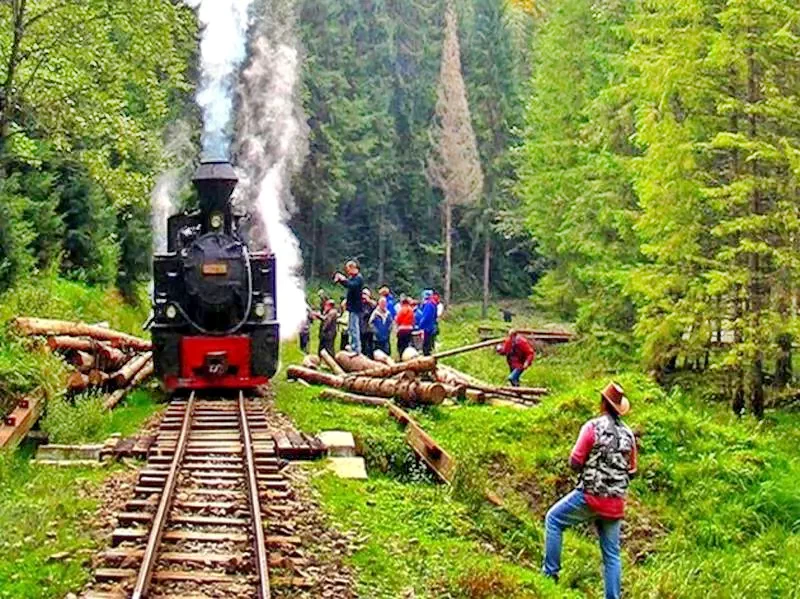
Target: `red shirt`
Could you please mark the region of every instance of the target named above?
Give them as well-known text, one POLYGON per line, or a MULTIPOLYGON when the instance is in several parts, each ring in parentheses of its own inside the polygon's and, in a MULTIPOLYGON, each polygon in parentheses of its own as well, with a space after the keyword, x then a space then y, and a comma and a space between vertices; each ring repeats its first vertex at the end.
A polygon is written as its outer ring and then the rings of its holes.
POLYGON ((506 356, 509 366, 513 370, 519 369, 523 370, 529 368, 535 357, 535 352, 532 346, 525 336, 519 334, 514 337, 507 338, 500 349, 499 353, 506 356))
POLYGON ((414 326, 414 309, 408 304, 403 304, 397 314, 395 321, 397 325, 397 329, 399 333, 412 331, 414 326))
MULTIPOLYGON (((625 497, 600 497, 584 492, 584 498, 589 508, 603 518, 610 519, 620 519, 624 517, 625 497)), ((595 443, 595 430, 592 420, 582 427, 570 457, 571 462, 580 466, 584 465, 595 443)), ((629 458, 629 473, 634 474, 637 469, 637 451, 635 443, 629 458)))

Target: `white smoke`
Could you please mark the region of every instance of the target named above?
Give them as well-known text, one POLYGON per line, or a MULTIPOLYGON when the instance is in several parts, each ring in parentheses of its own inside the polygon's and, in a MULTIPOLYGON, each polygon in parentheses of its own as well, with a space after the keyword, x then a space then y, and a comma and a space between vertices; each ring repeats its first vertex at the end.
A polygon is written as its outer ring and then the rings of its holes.
POLYGON ((190 124, 185 121, 177 121, 169 126, 165 135, 166 141, 164 152, 167 163, 174 165, 182 165, 170 168, 159 175, 151 195, 152 218, 154 251, 158 253, 167 251, 167 219, 181 210, 178 204, 178 196, 181 189, 188 183, 189 173, 187 166, 191 166, 191 160, 195 150, 192 143, 192 133, 190 124))
POLYGON ((282 336, 286 338, 295 335, 306 317, 305 291, 302 276, 302 257, 298 241, 288 224, 296 208, 291 193, 291 178, 301 168, 308 150, 308 128, 299 95, 301 62, 294 30, 294 4, 285 0, 261 0, 259 12, 264 13, 252 31, 248 62, 240 80, 235 153, 240 173, 237 201, 248 209, 254 219, 249 235, 252 244, 270 249, 275 254, 277 265, 277 304, 282 336))
POLYGON ((201 83, 196 100, 202 111, 204 127, 202 138, 204 157, 210 159, 227 159, 231 136, 230 132, 233 110, 233 91, 239 67, 246 56, 246 37, 251 18, 250 9, 253 0, 183 0, 187 5, 198 10, 198 17, 202 28, 201 51, 201 83))

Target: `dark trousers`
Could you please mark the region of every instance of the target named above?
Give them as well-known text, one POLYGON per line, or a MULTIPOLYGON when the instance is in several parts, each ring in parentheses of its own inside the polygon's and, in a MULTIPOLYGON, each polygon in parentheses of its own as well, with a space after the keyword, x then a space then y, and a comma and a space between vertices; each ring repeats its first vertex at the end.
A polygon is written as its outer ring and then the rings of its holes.
POLYGON ((361 353, 367 357, 372 358, 374 349, 374 336, 372 332, 369 332, 361 334, 361 353))
POLYGON ((435 340, 435 335, 432 333, 424 332, 423 349, 423 354, 426 356, 430 356, 432 353, 435 340))
POLYGON ((398 333, 397 338, 397 344, 399 356, 402 358, 402 355, 406 348, 411 344, 412 338, 412 331, 398 333))
POLYGON ((376 338, 374 344, 374 348, 373 353, 374 355, 374 350, 380 350, 386 354, 387 356, 391 357, 391 348, 390 341, 388 338, 384 340, 380 340, 376 338))
POLYGON ((349 345, 349 333, 347 329, 345 329, 341 331, 340 338, 341 339, 340 344, 340 350, 342 351, 346 350, 347 345, 349 345))
POLYGON ((303 353, 307 353, 309 345, 310 337, 310 332, 307 330, 300 332, 299 337, 300 348, 303 353))
POLYGON ((320 356, 323 349, 327 351, 331 356, 335 356, 335 336, 333 337, 329 337, 327 338, 321 337, 319 341, 319 346, 318 353, 320 356))

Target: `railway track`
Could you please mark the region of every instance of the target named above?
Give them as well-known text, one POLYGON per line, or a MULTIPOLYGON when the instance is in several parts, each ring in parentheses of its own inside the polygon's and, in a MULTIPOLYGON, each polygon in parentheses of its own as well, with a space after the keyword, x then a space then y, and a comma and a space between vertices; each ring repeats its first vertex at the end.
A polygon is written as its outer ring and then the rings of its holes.
POLYGON ((173 402, 165 414, 145 468, 140 473, 133 497, 118 516, 119 527, 113 532, 112 547, 102 555, 102 566, 95 570, 96 585, 84 597, 92 599, 163 597, 271 598, 273 586, 308 587, 306 580, 296 574, 305 561, 294 553, 300 540, 284 532, 282 524, 291 518, 291 507, 281 502, 289 496, 288 483, 280 472, 273 440, 268 431, 265 414, 258 401, 246 399, 241 393, 237 400, 203 401, 192 395, 188 400, 173 402))

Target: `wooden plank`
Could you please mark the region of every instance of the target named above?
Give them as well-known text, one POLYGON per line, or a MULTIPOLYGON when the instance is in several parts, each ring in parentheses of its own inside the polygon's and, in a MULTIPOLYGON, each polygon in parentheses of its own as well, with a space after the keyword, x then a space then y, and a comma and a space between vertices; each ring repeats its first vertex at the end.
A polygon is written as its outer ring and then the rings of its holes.
POLYGON ((406 427, 406 441, 415 452, 443 482, 448 484, 452 482, 455 471, 455 463, 451 456, 411 418, 409 414, 394 404, 388 404, 388 409, 390 416, 406 427))
POLYGON ((20 400, 12 412, 7 416, 0 427, 0 449, 3 448, 15 447, 28 433, 39 418, 43 409, 44 401, 39 398, 30 397, 20 400))

